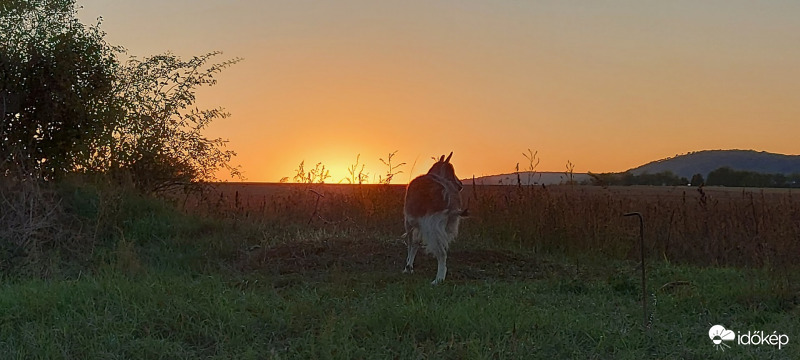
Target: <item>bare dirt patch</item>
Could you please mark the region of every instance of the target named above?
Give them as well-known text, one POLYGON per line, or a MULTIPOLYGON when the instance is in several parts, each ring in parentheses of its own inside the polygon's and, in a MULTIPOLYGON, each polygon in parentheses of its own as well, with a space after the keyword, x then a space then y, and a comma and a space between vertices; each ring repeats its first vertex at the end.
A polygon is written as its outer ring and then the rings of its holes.
MULTIPOLYGON (((268 248, 253 249, 243 256, 239 266, 243 271, 263 272, 288 278, 323 279, 332 271, 342 273, 370 273, 399 274, 403 268, 406 257, 406 245, 398 241, 392 242, 343 238, 309 242, 300 242, 278 245, 268 248)), ((531 255, 499 250, 458 249, 457 246, 448 252, 448 280, 512 280, 541 278, 551 274, 566 271, 531 255)), ((435 259, 420 250, 415 263, 415 275, 424 274, 435 275, 437 264, 435 259)))

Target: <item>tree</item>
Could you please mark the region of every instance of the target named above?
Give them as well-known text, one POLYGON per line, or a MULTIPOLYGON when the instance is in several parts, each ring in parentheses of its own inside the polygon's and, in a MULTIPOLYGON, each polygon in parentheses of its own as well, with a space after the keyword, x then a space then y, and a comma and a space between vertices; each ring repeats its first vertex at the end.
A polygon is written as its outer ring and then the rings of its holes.
POLYGON ((707 181, 707 185, 716 185, 738 187, 783 187, 792 185, 791 181, 784 174, 767 174, 748 171, 742 171, 734 170, 728 167, 721 167, 709 173, 707 181))
POLYGON ((221 108, 201 110, 194 107, 197 87, 215 85, 214 76, 241 58, 211 64, 210 59, 221 53, 214 52, 184 60, 170 53, 140 59, 133 56, 123 64, 117 59, 125 53, 123 48, 109 45, 98 25, 86 26, 78 21, 75 0, 5 0, 0 3, 0 103, 2 110, 0 128, 0 174, 8 176, 12 169, 45 180, 56 179, 70 172, 92 172, 125 176, 144 191, 156 191, 191 182, 211 180, 218 169, 228 170, 233 176, 239 175, 238 169, 228 165, 235 152, 225 149, 226 140, 208 138, 202 133, 213 120, 226 118, 229 114, 221 108))
POLYGON ((703 176, 700 174, 698 173, 693 175, 690 181, 690 184, 692 184, 692 186, 700 186, 704 184, 705 182, 703 176))
POLYGON ((70 171, 90 167, 95 149, 110 139, 110 129, 118 117, 120 109, 113 102, 115 76, 118 65, 116 56, 122 49, 107 44, 98 23, 89 27, 77 21, 75 0, 54 0, 48 1, 18 0, 0 2, 0 93, 3 99, 2 123, 0 127, 0 165, 6 176, 10 168, 23 169, 25 173, 47 179, 56 178, 70 171))
POLYGON ((225 149, 227 141, 219 138, 211 139, 202 134, 205 129, 213 120, 226 118, 230 115, 221 108, 201 110, 194 107, 197 87, 217 84, 214 76, 227 67, 240 61, 239 58, 209 65, 209 60, 221 52, 213 52, 186 60, 170 53, 139 59, 132 56, 119 71, 116 90, 117 98, 125 114, 113 129, 111 145, 102 152, 106 158, 103 166, 113 172, 124 171, 140 188, 150 191, 156 191, 194 181, 213 180, 217 169, 227 170, 232 176, 240 176, 238 169, 228 165, 235 152, 225 149))

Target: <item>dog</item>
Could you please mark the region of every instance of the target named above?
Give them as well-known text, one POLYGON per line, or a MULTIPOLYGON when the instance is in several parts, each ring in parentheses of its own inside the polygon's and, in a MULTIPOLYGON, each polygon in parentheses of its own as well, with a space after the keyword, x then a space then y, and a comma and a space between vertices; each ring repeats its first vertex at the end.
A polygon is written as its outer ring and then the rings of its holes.
POLYGON ((466 215, 466 211, 462 209, 461 193, 463 185, 456 175, 453 166, 450 162, 453 152, 446 159, 443 154, 427 173, 412 180, 408 185, 406 190, 404 208, 404 220, 406 232, 403 236, 408 246, 408 254, 404 273, 413 273, 413 264, 419 245, 423 244, 426 252, 436 257, 438 262, 437 275, 431 284, 436 285, 444 281, 447 272, 446 261, 449 243, 456 238, 461 217, 466 215))

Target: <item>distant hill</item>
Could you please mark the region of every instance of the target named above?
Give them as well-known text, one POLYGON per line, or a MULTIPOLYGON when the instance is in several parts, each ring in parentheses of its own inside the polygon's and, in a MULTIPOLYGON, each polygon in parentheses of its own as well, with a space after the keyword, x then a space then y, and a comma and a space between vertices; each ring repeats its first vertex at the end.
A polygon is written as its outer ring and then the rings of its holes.
POLYGON ((705 179, 710 171, 726 166, 736 170, 775 174, 787 174, 800 173, 800 155, 787 155, 749 150, 705 150, 656 161, 628 170, 636 176, 646 172, 652 174, 666 171, 670 171, 679 176, 690 178, 695 174, 701 174, 705 179))

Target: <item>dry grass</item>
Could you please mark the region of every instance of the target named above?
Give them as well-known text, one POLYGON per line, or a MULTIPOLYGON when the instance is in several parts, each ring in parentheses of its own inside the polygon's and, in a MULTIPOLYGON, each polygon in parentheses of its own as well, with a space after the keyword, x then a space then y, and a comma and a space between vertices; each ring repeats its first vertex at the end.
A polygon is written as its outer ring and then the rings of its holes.
MULTIPOLYGON (((94 263, 106 261, 95 257, 97 250, 106 251, 116 245, 122 250, 131 250, 133 245, 125 240, 124 229, 135 215, 137 202, 157 201, 139 195, 133 190, 105 181, 77 176, 61 182, 42 182, 26 177, 7 177, 0 179, 0 269, 4 274, 14 274, 48 278, 59 275, 77 275, 91 268, 94 263)), ((131 255, 123 251, 117 251, 118 255, 131 255)))
MULTIPOLYGON (((462 195, 471 215, 462 228, 460 241, 480 243, 483 247, 516 248, 584 256, 600 254, 614 258, 635 258, 638 251, 638 223, 621 215, 633 211, 641 212, 645 220, 646 253, 650 256, 668 261, 708 266, 793 267, 800 249, 800 198, 789 190, 708 188, 670 187, 603 187, 562 185, 545 187, 489 186, 466 186, 462 195)), ((181 200, 185 209, 193 213, 242 221, 264 222, 279 228, 295 226, 380 235, 385 238, 398 237, 402 232, 403 185, 237 184, 218 184, 202 193, 185 195, 181 200)))
POLYGON ((479 188, 471 195, 483 215, 473 223, 475 230, 486 232, 486 236, 516 239, 521 246, 533 246, 546 250, 561 249, 571 253, 601 252, 616 257, 631 257, 638 252, 636 237, 638 230, 637 223, 620 215, 634 211, 642 212, 645 222, 646 252, 666 260, 703 265, 765 266, 787 266, 794 262, 792 255, 800 252, 800 200, 789 191, 702 189, 678 187, 626 187, 608 188, 573 186, 554 186, 546 188, 479 188))
POLYGON ((72 216, 67 213, 62 205, 60 197, 53 188, 27 179, 22 180, 5 178, 0 180, 0 252, 0 269, 4 272, 12 271, 23 273, 48 275, 53 269, 52 263, 57 262, 51 249, 62 248, 69 255, 79 255, 68 250, 75 249, 73 245, 80 242, 83 235, 79 226, 68 226, 75 223, 72 216))

